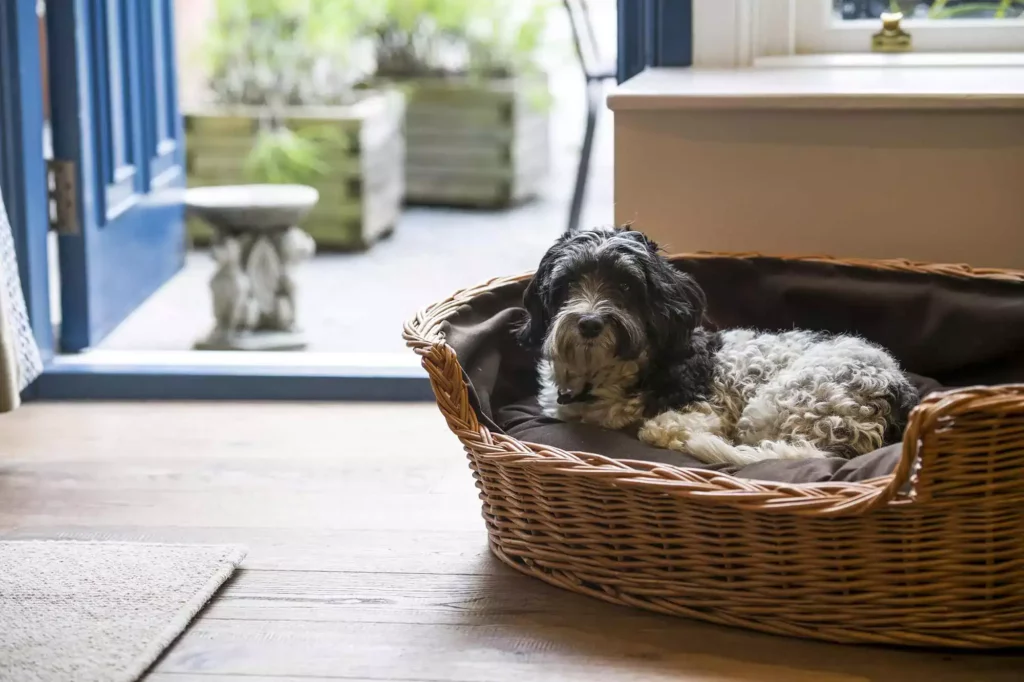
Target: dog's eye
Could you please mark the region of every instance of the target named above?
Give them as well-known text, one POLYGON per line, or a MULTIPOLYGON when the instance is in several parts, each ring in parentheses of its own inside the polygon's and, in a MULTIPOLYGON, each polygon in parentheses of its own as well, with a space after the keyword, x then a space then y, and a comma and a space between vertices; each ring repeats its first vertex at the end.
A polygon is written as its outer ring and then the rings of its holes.
POLYGON ((622 283, 620 286, 621 292, 624 294, 628 294, 630 293, 632 289, 632 285, 628 283, 622 283))

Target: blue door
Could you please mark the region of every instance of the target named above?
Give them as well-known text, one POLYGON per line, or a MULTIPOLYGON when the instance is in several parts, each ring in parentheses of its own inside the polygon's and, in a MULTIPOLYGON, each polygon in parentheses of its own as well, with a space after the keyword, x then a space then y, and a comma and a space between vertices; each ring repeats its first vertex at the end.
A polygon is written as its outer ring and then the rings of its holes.
POLYGON ((618 20, 618 79, 620 83, 638 74, 648 67, 683 67, 692 65, 692 0, 617 0, 618 20))
POLYGON ((65 0, 50 3, 47 19, 54 166, 63 187, 69 187, 78 201, 61 203, 68 218, 61 220, 60 257, 62 307, 61 351, 75 352, 95 345, 183 266, 185 243, 182 196, 185 183, 182 128, 176 93, 172 0, 65 0))

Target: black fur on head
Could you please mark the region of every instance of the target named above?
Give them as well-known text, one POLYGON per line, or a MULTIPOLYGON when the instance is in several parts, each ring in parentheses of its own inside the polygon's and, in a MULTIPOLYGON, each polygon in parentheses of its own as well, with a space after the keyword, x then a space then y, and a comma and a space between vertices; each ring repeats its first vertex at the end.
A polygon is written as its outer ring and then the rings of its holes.
POLYGON ((519 341, 527 348, 538 349, 546 344, 554 321, 576 298, 587 296, 606 305, 597 312, 616 336, 616 355, 635 356, 643 351, 653 359, 666 353, 675 355, 690 342, 691 335, 704 318, 706 301, 703 291, 692 277, 674 267, 660 252, 658 245, 640 232, 623 227, 567 232, 559 237, 543 257, 536 272, 525 291, 523 301, 527 314, 517 333, 519 341), (627 332, 631 322, 643 330, 641 334, 627 332))

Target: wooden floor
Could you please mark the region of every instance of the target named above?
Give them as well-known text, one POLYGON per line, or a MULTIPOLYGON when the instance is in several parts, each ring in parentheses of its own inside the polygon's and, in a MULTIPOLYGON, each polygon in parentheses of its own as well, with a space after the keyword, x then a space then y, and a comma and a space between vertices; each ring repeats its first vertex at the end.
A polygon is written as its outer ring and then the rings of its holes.
POLYGON ((611 606, 555 589, 515 573, 489 555, 472 481, 459 446, 434 406, 151 404, 32 404, 0 419, 0 537, 245 543, 250 549, 242 568, 147 678, 156 682, 255 682, 310 679, 493 682, 607 682, 619 680, 697 682, 1007 681, 1024 679, 1024 655, 982 655, 835 646, 754 634, 611 606))

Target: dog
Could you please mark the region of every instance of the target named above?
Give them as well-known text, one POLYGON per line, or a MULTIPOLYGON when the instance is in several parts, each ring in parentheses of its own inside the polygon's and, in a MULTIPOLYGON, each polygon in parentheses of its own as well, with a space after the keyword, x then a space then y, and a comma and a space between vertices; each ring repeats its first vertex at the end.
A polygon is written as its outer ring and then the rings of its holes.
POLYGON ((565 421, 579 421, 611 429, 634 429, 640 440, 651 445, 687 453, 708 464, 724 463, 742 465, 769 459, 792 459, 837 456, 851 458, 899 440, 918 395, 892 354, 860 337, 799 330, 772 333, 746 329, 712 330, 706 318, 707 298, 695 279, 674 267, 650 238, 628 227, 591 229, 565 233, 548 249, 523 294, 525 317, 515 332, 521 346, 538 353, 539 401, 544 414, 565 421))

